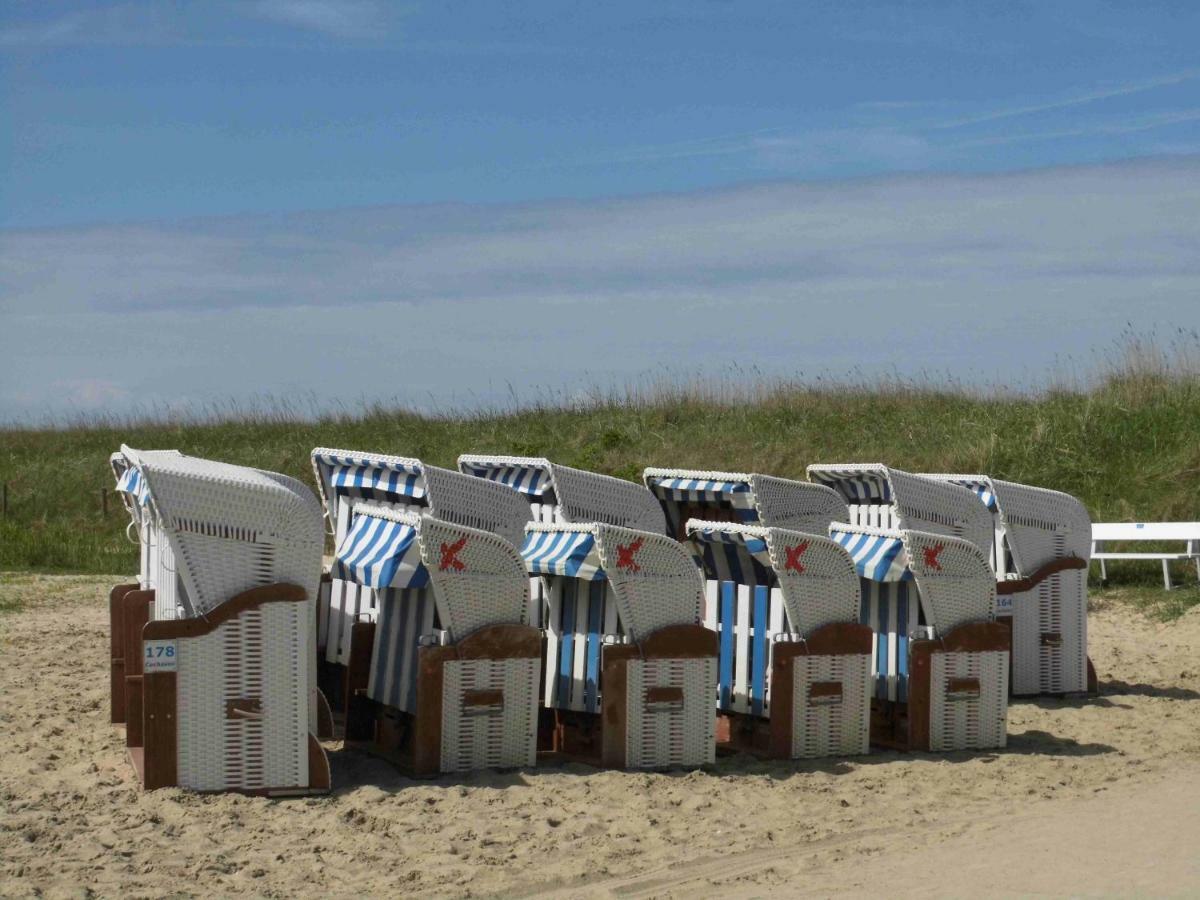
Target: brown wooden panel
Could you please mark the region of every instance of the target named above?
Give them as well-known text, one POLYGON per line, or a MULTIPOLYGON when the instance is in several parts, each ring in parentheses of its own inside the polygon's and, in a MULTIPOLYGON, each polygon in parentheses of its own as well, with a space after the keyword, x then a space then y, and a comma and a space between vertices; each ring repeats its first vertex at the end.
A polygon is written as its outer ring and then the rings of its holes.
POLYGON ((126 730, 126 744, 127 748, 142 747, 144 742, 143 697, 143 675, 126 675, 126 713, 127 717, 126 730))
MULTIPOLYGON (((831 623, 814 630, 802 643, 806 654, 816 656, 869 655, 872 649, 873 633, 871 627, 863 624, 841 622, 831 623)), ((776 649, 782 645, 776 644, 776 649)))
POLYGON ((809 698, 811 703, 840 703, 843 695, 843 689, 842 682, 812 682, 809 687, 809 698))
POLYGON ((438 646, 418 647, 418 666, 416 692, 417 709, 414 724, 413 747, 413 769, 415 777, 435 777, 440 771, 442 735, 442 708, 444 700, 444 666, 446 661, 455 657, 454 647, 438 646))
POLYGON ((1007 595, 1025 592, 1034 588, 1041 582, 1060 571, 1088 568, 1088 561, 1075 557, 1064 557, 1047 563, 1030 576, 1022 579, 998 581, 996 587, 997 595, 1007 595))
POLYGON ((110 721, 115 724, 125 723, 125 694, 124 629, 123 602, 126 595, 140 587, 136 584, 124 584, 115 586, 110 592, 109 605, 110 630, 110 721))
POLYGON ((371 740, 375 732, 375 707, 366 695, 369 683, 376 623, 361 621, 352 623, 350 650, 344 681, 345 693, 343 700, 343 709, 345 713, 344 738, 350 741, 362 741, 371 740))
POLYGON ((476 659, 540 658, 542 650, 542 635, 540 630, 530 626, 515 624, 501 624, 482 627, 463 638, 451 646, 455 657, 462 660, 476 659))
POLYGON ((683 703, 684 695, 682 688, 670 686, 658 686, 645 689, 644 702, 647 707, 657 704, 666 704, 683 703))
POLYGON ((248 590, 220 604, 204 617, 155 621, 148 624, 144 634, 145 640, 164 640, 202 636, 213 632, 221 624, 234 618, 243 612, 271 602, 306 602, 307 596, 305 589, 295 584, 278 583, 248 590))
POLYGON ((645 658, 666 658, 670 659, 714 657, 718 655, 719 639, 716 632, 700 625, 688 624, 667 626, 652 633, 636 645, 640 655, 645 658))
POLYGON ((627 728, 628 660, 638 655, 638 648, 633 645, 612 645, 601 647, 601 706, 600 715, 601 737, 601 761, 604 766, 614 768, 624 768, 627 762, 626 745, 627 728))
POLYGON ((308 751, 309 787, 312 791, 325 793, 331 789, 331 775, 329 761, 324 749, 314 735, 308 734, 308 751))
POLYGON ((502 709, 504 704, 504 694, 502 690, 477 689, 479 690, 468 690, 463 692, 462 704, 464 708, 493 708, 498 707, 502 709))
POLYGON ((126 746, 131 747, 142 747, 144 738, 142 679, 144 650, 142 636, 149 618, 154 596, 154 591, 133 590, 125 594, 121 601, 122 607, 121 615, 123 636, 122 651, 124 662, 124 678, 126 729, 126 746))
POLYGON ((176 785, 178 781, 177 768, 178 753, 177 748, 178 737, 176 672, 151 672, 143 676, 144 765, 143 786, 149 790, 176 785))

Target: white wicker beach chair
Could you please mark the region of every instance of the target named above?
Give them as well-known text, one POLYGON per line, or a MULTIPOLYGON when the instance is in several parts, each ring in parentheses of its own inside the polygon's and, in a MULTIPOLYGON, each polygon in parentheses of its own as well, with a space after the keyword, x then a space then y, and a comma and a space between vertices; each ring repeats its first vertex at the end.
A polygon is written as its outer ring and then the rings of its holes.
MULTIPOLYGON (((666 518, 667 533, 682 541, 688 539, 686 527, 689 519, 761 525, 825 535, 830 522, 847 520, 847 505, 835 491, 819 485, 758 474, 677 469, 647 468, 642 475, 649 491, 658 499, 666 518)), ((781 632, 786 609, 774 575, 751 556, 746 558, 731 548, 727 554, 714 545, 705 548, 704 565, 706 577, 705 625, 722 634, 718 709, 730 713, 762 715, 768 671, 766 655, 754 653, 754 645, 766 634, 781 632)))
POLYGON ((179 587, 172 610, 163 608, 156 595, 160 589, 129 591, 122 599, 121 627, 125 635, 127 745, 144 786, 271 794, 304 793, 329 790, 329 768, 316 734, 323 707, 316 689, 313 659, 313 624, 322 553, 320 506, 309 490, 286 476, 179 455, 141 453, 123 446, 122 452, 145 484, 145 510, 176 563, 179 587))
POLYGON ((1008 628, 995 620, 995 582, 986 556, 974 543, 937 533, 835 523, 829 527, 830 537, 849 551, 861 580, 862 594, 861 618, 871 624, 875 637, 873 674, 875 685, 871 726, 873 743, 909 749, 938 751, 1005 747, 1010 643, 1008 628))
POLYGON ((711 701, 716 684, 717 635, 702 625, 703 581, 687 550, 666 536, 607 524, 531 523, 521 552, 530 574, 542 578, 549 603, 545 706, 552 710, 543 747, 566 755, 617 768, 659 768, 711 764, 715 753, 715 724, 711 701))
POLYGON ((745 611, 741 623, 735 618, 734 589, 721 592, 719 673, 722 710, 728 710, 730 687, 736 684, 735 669, 750 670, 750 714, 723 713, 717 742, 779 758, 804 758, 867 753, 869 744, 872 630, 859 622, 860 586, 853 560, 844 548, 824 535, 781 528, 690 519, 685 526, 694 555, 710 578, 728 578, 730 572, 740 573, 750 584, 725 581, 728 586, 749 591, 738 607, 745 611))
MULTIPOLYGON (((621 479, 556 464, 544 458, 464 454, 457 459, 460 470, 471 476, 503 485, 514 491, 528 503, 527 521, 545 524, 564 522, 584 523, 599 522, 659 533, 666 527, 659 506, 642 486, 621 479)), ((531 583, 531 623, 544 628, 547 623, 548 601, 539 578, 532 578, 531 583)))
POLYGON ((1012 626, 1012 693, 1016 695, 1058 694, 1096 690, 1095 673, 1087 657, 1087 573, 1091 552, 1091 521, 1084 504, 1068 494, 990 478, 986 475, 932 474, 924 477, 961 485, 973 491, 992 516, 995 530, 993 566, 997 578, 998 614, 1012 626))
MULTIPOLYGON (((808 467, 809 478, 836 491, 848 505, 848 523, 873 528, 919 530, 965 539, 978 547, 990 559, 994 534, 991 516, 971 491, 962 486, 940 482, 878 464, 847 464, 843 465, 812 465, 808 467)), ((876 655, 877 699, 895 701, 901 699, 907 677, 899 668, 901 656, 897 651, 901 641, 927 622, 920 618, 920 606, 904 599, 904 588, 889 581, 874 582, 869 579, 863 583, 864 602, 861 621, 872 626, 878 635, 879 651, 876 655)))
MULTIPOLYGON (((521 499, 500 485, 485 484, 454 471, 427 465, 418 459, 368 452, 316 447, 312 452, 312 466, 324 508, 328 531, 336 548, 346 537, 355 504, 372 504, 395 511, 428 512, 444 520, 500 534, 518 547, 523 539, 523 527, 528 518, 528 507, 521 499)), ((376 593, 366 585, 331 576, 323 582, 317 644, 327 662, 343 666, 350 665, 353 625, 359 621, 373 621, 376 615, 376 593)))
POLYGON ((375 737, 380 748, 420 777, 483 768, 534 765, 536 752, 537 706, 542 641, 540 631, 528 624, 528 580, 516 546, 496 533, 445 521, 426 513, 403 512, 361 500, 352 506, 350 526, 336 549, 334 577, 373 590, 377 599, 376 621, 357 624, 355 658, 368 638, 371 652, 365 696, 372 703, 369 727, 362 729, 355 709, 350 709, 347 730, 349 739, 375 737))

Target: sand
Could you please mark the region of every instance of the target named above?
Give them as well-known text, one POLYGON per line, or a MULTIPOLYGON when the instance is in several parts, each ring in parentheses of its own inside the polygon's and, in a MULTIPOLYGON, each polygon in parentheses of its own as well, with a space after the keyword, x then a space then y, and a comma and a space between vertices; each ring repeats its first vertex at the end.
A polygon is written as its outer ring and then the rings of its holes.
POLYGON ((712 771, 635 775, 571 766, 414 783, 379 760, 328 743, 336 789, 330 797, 284 800, 140 791, 124 758, 122 732, 108 723, 106 597, 112 579, 0 575, 0 602, 20 596, 24 609, 0 614, 0 719, 7 745, 0 757, 0 897, 207 895, 303 896, 398 895, 614 896, 899 894, 1198 895, 1200 883, 1194 848, 1200 813, 1200 609, 1167 626, 1147 621, 1119 603, 1104 604, 1091 616, 1091 651, 1104 686, 1099 699, 1014 701, 1006 752, 938 755, 883 753, 852 761, 765 763, 744 756, 721 759, 712 771))

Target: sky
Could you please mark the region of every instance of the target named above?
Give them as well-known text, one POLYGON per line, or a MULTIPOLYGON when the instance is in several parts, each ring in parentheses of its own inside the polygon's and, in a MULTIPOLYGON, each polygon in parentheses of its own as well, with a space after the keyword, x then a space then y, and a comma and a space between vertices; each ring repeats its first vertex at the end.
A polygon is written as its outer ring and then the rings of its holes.
POLYGON ((758 373, 794 379, 887 372, 1036 388, 1062 360, 1087 360, 1129 327, 1168 335, 1200 325, 1200 3, 1117 3, 439 3, 336 0, 74 3, 14 0, 0 6, 0 422, 297 397, 320 408, 380 401, 444 410, 662 377, 758 373))

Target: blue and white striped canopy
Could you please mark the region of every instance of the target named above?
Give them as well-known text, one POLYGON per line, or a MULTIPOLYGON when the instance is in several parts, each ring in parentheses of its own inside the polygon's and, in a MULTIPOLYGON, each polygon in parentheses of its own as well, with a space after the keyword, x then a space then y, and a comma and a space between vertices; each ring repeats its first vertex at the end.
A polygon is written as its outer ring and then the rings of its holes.
POLYGON ((553 486, 549 471, 544 465, 521 465, 497 462, 473 462, 463 464, 466 474, 497 482, 531 497, 540 497, 550 492, 553 486))
POLYGON ((607 576, 603 569, 594 534, 582 531, 533 531, 528 534, 521 549, 521 554, 530 573, 536 575, 553 575, 576 578, 589 581, 606 580, 607 576))
POLYGON ((356 514, 346 535, 336 550, 333 571, 335 577, 354 582, 373 588, 418 588, 426 586, 429 581, 428 571, 422 563, 414 526, 367 514, 356 514))
POLYGON ((972 490, 987 507, 991 511, 995 512, 998 508, 998 504, 997 499, 990 486, 987 482, 972 479, 956 478, 951 480, 952 483, 957 484, 972 490))
POLYGON ((661 500, 673 501, 678 504, 691 504, 698 505, 719 503, 728 504, 738 511, 738 520, 746 523, 759 521, 750 484, 744 481, 731 481, 709 480, 669 476, 650 476, 646 482, 653 493, 661 500))
POLYGON ((360 496, 369 499, 384 499, 388 496, 421 499, 426 493, 420 465, 379 460, 363 457, 351 457, 332 454, 321 454, 315 458, 324 471, 330 487, 336 494, 360 496))
POLYGON ((131 494, 141 506, 145 506, 149 499, 149 491, 147 482, 138 469, 131 466, 124 471, 116 485, 116 491, 131 494))
POLYGON ((892 502, 892 494, 889 479, 885 473, 858 469, 833 470, 811 469, 809 474, 812 481, 826 485, 839 492, 851 504, 883 504, 892 502))
POLYGON ((861 577, 880 582, 908 581, 914 578, 907 564, 907 558, 901 538, 895 536, 866 534, 856 531, 842 531, 831 528, 830 537, 847 549, 853 559, 856 569, 861 577))
POLYGON ((707 577, 718 581, 752 585, 770 585, 776 581, 766 541, 760 537, 714 527, 688 532, 699 564, 707 577))

